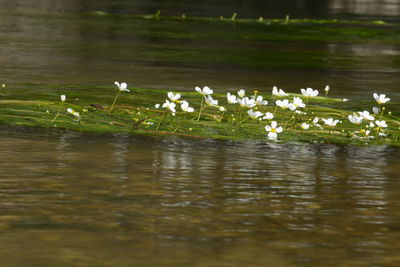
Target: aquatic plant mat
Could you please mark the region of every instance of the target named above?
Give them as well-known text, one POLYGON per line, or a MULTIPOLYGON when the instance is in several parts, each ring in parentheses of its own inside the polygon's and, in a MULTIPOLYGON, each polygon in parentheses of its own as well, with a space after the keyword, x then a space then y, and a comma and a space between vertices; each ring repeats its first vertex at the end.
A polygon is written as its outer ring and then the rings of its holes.
POLYGON ((84 132, 111 133, 121 132, 138 134, 168 136, 174 135, 190 138, 205 138, 231 140, 264 140, 268 142, 265 126, 270 126, 273 120, 284 130, 278 135, 278 142, 314 142, 344 144, 377 145, 385 144, 399 147, 400 103, 387 102, 378 114, 372 114, 372 108, 378 105, 374 102, 338 99, 327 97, 319 97, 305 98, 298 94, 290 94, 284 97, 271 96, 271 91, 245 92, 249 100, 253 99, 255 94, 268 101, 268 105, 249 108, 227 102, 226 92, 214 93, 212 98, 219 101, 218 106, 204 104, 200 119, 199 114, 204 97, 197 92, 181 92, 182 97, 176 103, 176 112, 174 117, 171 109, 161 107, 171 90, 135 88, 129 87, 132 92, 119 92, 119 97, 114 107, 109 109, 118 90, 115 86, 54 86, 22 85, 16 86, 8 85, 0 91, 0 123, 18 126, 29 126, 45 128, 49 130, 60 129, 84 132), (376 120, 385 121, 388 126, 383 128, 366 121, 358 125, 350 122, 348 116, 364 110, 369 110, 376 120), (297 109, 299 113, 277 107, 275 101, 286 99, 291 101, 295 97, 301 97, 307 107, 297 109), (247 114, 250 109, 256 112, 273 114, 275 118, 262 120, 252 118, 247 114), (195 112, 185 112, 181 110, 179 101, 187 100, 195 112), (340 120, 336 126, 327 126, 322 119, 340 120), (60 95, 67 95, 66 102, 60 102, 60 95), (308 129, 301 128, 304 123, 309 125, 308 129), (78 114, 67 113, 67 108, 78 114), (159 102, 160 108, 154 108, 159 102), (220 111, 223 106, 227 111, 220 111), (315 117, 320 118, 315 123, 315 117))

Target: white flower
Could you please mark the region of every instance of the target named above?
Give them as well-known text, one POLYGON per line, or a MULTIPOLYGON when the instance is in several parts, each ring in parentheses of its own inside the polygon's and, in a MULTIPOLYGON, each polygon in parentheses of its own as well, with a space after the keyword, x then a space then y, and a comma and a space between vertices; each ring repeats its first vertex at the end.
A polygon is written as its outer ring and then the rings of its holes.
POLYGON ((155 104, 155 108, 158 109, 160 108, 160 104, 156 103, 158 104, 155 104))
POLYGON ((321 119, 323 120, 325 125, 327 125, 331 127, 336 126, 339 121, 340 120, 334 120, 333 118, 329 118, 327 119, 321 119))
POLYGON ((208 87, 209 86, 204 86, 202 90, 200 87, 195 87, 195 90, 202 95, 206 96, 209 95, 213 94, 213 90, 208 87))
POLYGON ((240 89, 237 93, 239 97, 243 98, 245 95, 245 90, 244 89, 240 89))
POLYGON ((278 136, 277 134, 282 132, 283 130, 281 126, 277 127, 277 123, 276 121, 272 121, 270 126, 265 126, 265 130, 270 133, 268 133, 268 139, 271 140, 276 140, 278 136))
POLYGON ((369 125, 366 126, 370 128, 376 127, 375 126, 374 122, 370 122, 369 125))
POLYGON ((363 119, 371 121, 375 120, 374 116, 370 115, 371 114, 367 111, 363 111, 361 112, 357 112, 360 114, 363 119))
POLYGON ((274 114, 269 112, 266 112, 263 118, 261 119, 266 120, 270 120, 274 118, 274 114))
POLYGON ((294 103, 289 103, 288 107, 291 111, 295 111, 296 110, 296 106, 294 105, 292 104, 294 103))
POLYGON ((341 100, 344 102, 348 102, 350 100, 346 98, 345 98, 341 100))
POLYGON ((390 98, 387 98, 385 94, 381 94, 379 95, 376 93, 374 93, 373 96, 375 100, 376 100, 379 105, 382 104, 386 103, 386 102, 390 101, 390 98))
POLYGON ((218 106, 218 100, 214 100, 211 96, 212 95, 207 95, 205 98, 206 105, 207 104, 211 106, 218 106))
POLYGON ((120 84, 119 82, 115 81, 114 83, 118 88, 120 92, 126 91, 124 92, 130 92, 128 88, 127 90, 127 83, 124 82, 120 84))
POLYGON ((5 88, 6 86, 6 84, 2 84, 2 88, 5 88))
POLYGON ((233 104, 239 103, 238 102, 237 98, 236 96, 231 94, 228 92, 227 95, 227 99, 228 103, 233 104))
POLYGON ((375 123, 378 127, 383 128, 389 127, 388 126, 387 124, 386 121, 380 121, 376 120, 375 123))
POLYGON ((292 111, 296 110, 296 108, 304 108, 305 106, 305 105, 302 100, 302 99, 298 97, 294 97, 293 99, 293 103, 289 104, 289 109, 292 111))
POLYGON ((251 108, 255 106, 256 106, 255 100, 254 99, 250 99, 247 97, 245 97, 241 99, 238 99, 238 102, 241 107, 244 107, 251 108))
POLYGON ((181 96, 179 93, 175 94, 172 92, 168 92, 167 95, 169 99, 173 102, 177 102, 179 98, 180 100, 181 96))
POLYGON ((379 114, 380 110, 380 108, 378 107, 373 107, 373 112, 375 115, 379 114))
POLYGON ((282 108, 283 109, 288 109, 290 107, 289 102, 289 100, 285 99, 283 100, 278 100, 276 101, 276 105, 282 108))
POLYGON ((328 85, 327 84, 324 90, 327 94, 328 93, 330 89, 330 86, 328 85))
POLYGON ((318 90, 313 90, 312 88, 309 88, 305 89, 301 89, 301 92, 303 96, 308 97, 315 97, 319 94, 318 90))
POLYGON ((348 118, 351 123, 356 124, 358 125, 362 123, 363 119, 363 117, 362 116, 358 116, 355 114, 351 115, 349 115, 348 118))
POLYGON ((304 123, 301 124, 301 128, 304 130, 308 130, 310 126, 310 125, 304 122, 304 123))
POLYGON ((317 117, 315 117, 312 122, 314 126, 319 127, 317 128, 323 129, 323 127, 317 122, 319 122, 319 118, 317 117))
POLYGON ((189 103, 186 101, 182 101, 181 103, 181 107, 182 111, 188 112, 191 113, 189 112, 194 112, 194 108, 190 107, 189 108, 189 103))
POLYGON ((176 105, 175 103, 168 101, 170 100, 165 100, 165 103, 163 103, 162 107, 170 110, 173 114, 173 116, 176 112, 176 108, 175 110, 176 105))
POLYGON ((286 96, 288 96, 287 92, 286 94, 282 89, 277 90, 279 89, 275 86, 274 86, 272 91, 272 95, 279 97, 286 96))
POLYGON ((226 108, 222 106, 220 106, 219 109, 221 112, 225 112, 226 110, 226 108))
POLYGON ((256 105, 263 106, 268 105, 268 101, 262 99, 264 98, 261 96, 257 96, 255 99, 255 101, 256 105))
POLYGON ((60 96, 61 102, 65 102, 66 98, 66 95, 62 95, 60 96))
POLYGON ((374 137, 372 136, 370 136, 371 131, 369 130, 365 130, 361 129, 363 130, 353 132, 352 134, 352 138, 357 139, 364 139, 368 140, 370 139, 374 139, 374 137), (360 136, 357 135, 360 134, 360 136))
POLYGON ((258 119, 259 117, 263 116, 263 113, 259 111, 255 111, 255 112, 251 109, 249 110, 247 111, 249 112, 247 112, 250 117, 254 119, 258 119))
POLYGON ((69 108, 68 107, 67 112, 75 117, 79 120, 80 118, 80 114, 72 109, 73 108, 69 108))

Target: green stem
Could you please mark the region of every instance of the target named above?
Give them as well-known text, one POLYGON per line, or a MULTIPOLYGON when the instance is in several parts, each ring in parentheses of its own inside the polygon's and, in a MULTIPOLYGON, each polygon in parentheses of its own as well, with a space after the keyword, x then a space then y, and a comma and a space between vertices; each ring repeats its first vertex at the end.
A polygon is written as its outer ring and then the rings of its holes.
POLYGON ((295 113, 294 112, 294 116, 292 117, 294 117, 294 121, 293 124, 296 125, 297 121, 297 115, 299 114, 295 113))
POLYGON ((278 106, 275 106, 274 113, 273 112, 274 116, 277 110, 278 106))
POLYGON ((204 101, 204 96, 201 101, 201 103, 198 118, 197 116, 197 121, 199 121, 202 114, 203 107, 204 101))
POLYGON ((59 115, 63 106, 63 102, 62 102, 60 107, 55 117, 53 118, 52 123, 54 123, 59 115))
POLYGON ((231 122, 233 125, 235 122, 235 114, 239 112, 238 111, 240 107, 241 106, 236 106, 235 110, 234 110, 233 114, 230 115, 232 116, 231 119, 232 119, 231 122))
POLYGON ((286 129, 287 125, 295 118, 293 117, 288 121, 286 122, 283 128, 286 129))
POLYGON ((238 121, 238 126, 242 125, 241 124, 242 118, 243 109, 244 108, 240 107, 240 111, 238 121))
POLYGON ((181 126, 182 122, 182 121, 180 121, 178 125, 173 131, 174 134, 181 126))
POLYGON ((119 97, 120 93, 120 92, 119 90, 115 98, 114 99, 114 100, 111 106, 108 111, 108 114, 111 114, 112 109, 113 109, 118 97, 119 97))
POLYGON ((240 121, 240 125, 242 125, 248 118, 249 117, 245 117, 240 121))
POLYGON ((379 133, 380 133, 382 128, 381 127, 377 127, 376 134, 376 136, 375 136, 377 140, 379 137, 379 133))
POLYGON ((80 124, 81 122, 82 121, 85 114, 84 110, 83 112, 82 110, 81 116, 79 120, 80 124))
POLYGON ((164 120, 166 115, 167 111, 165 111, 162 117, 159 122, 155 131, 158 131, 161 124, 164 120))
POLYGON ((225 112, 224 110, 221 115, 220 120, 222 122, 225 112))
POLYGON ((381 108, 381 112, 379 118, 380 119, 381 119, 384 113, 384 107, 381 107, 381 105, 379 105, 380 110, 381 108))

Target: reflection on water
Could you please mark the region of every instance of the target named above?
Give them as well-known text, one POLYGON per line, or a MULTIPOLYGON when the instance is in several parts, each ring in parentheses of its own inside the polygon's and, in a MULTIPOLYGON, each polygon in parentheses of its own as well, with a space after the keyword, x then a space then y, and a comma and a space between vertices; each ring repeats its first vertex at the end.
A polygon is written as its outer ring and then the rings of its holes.
POLYGON ((331 0, 329 4, 329 9, 337 13, 344 13, 351 14, 363 17, 382 15, 395 17, 400 15, 400 2, 395 0, 376 0, 372 1, 368 0, 354 0, 350 1, 346 0, 331 0))
POLYGON ((72 133, 31 133, 20 130, 2 129, 0 133, 0 227, 0 254, 3 266, 18 266, 35 265, 68 266, 79 261, 82 266, 120 266, 169 264, 176 266, 194 263, 200 266, 262 265, 289 266, 303 264, 307 266, 391 264, 398 264, 400 206, 397 200, 400 195, 400 183, 398 179, 400 150, 388 147, 365 147, 295 144, 290 145, 258 142, 245 143, 167 138, 161 139, 122 135, 101 136, 72 133))

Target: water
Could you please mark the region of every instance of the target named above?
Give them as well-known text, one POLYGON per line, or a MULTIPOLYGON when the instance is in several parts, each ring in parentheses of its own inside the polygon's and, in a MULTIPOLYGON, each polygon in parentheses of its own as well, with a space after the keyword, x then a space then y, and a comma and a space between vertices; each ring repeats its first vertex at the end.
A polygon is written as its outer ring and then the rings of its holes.
POLYGON ((340 147, 331 145, 240 143, 205 140, 197 141, 171 138, 159 139, 120 135, 110 136, 84 135, 73 133, 55 133, 18 129, 3 129, 0 138, 2 146, 0 153, 0 254, 3 266, 145 266, 163 265, 184 266, 191 264, 198 266, 298 266, 364 266, 377 265, 394 266, 398 263, 400 206, 397 200, 400 195, 399 164, 400 150, 386 147, 340 147))
MULTIPOLYGON (((228 142, 171 138, 153 138, 125 135, 99 135, 47 131, 0 126, 0 266, 232 266, 400 266, 400 232, 400 212, 399 149, 387 147, 366 147, 255 142, 228 142)), ((263 27, 212 23, 152 21, 115 17, 88 16, 81 12, 98 10, 123 14, 153 13, 159 9, 170 15, 229 16, 235 11, 242 17, 283 17, 289 13, 292 17, 399 20, 399 1, 288 1, 161 1, 0 0, 0 83, 7 83, 7 90, 18 88, 40 88, 40 84, 67 85, 111 85, 115 80, 126 81, 133 86, 190 90, 197 85, 208 85, 220 91, 230 88, 259 89, 269 91, 274 84, 293 92, 304 86, 322 88, 327 84, 332 85, 332 96, 370 100, 373 91, 386 92, 397 103, 400 96, 400 46, 395 43, 356 42, 265 40, 254 38, 268 34, 263 27)))

